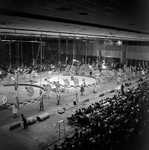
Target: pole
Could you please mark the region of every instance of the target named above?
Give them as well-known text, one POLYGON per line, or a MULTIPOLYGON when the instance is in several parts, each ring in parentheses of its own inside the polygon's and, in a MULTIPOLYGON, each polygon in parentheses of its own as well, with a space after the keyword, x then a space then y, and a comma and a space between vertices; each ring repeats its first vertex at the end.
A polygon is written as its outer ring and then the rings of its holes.
POLYGON ((40 67, 41 65, 40 74, 40 87, 41 85, 41 80, 42 68, 42 34, 41 32, 40 39, 40 67))
POLYGON ((59 71, 58 72, 60 71, 61 73, 61 41, 60 36, 59 34, 59 38, 58 51, 59 51, 58 56, 59 67, 59 71))
POLYGON ((66 55, 65 62, 67 66, 67 59, 68 61, 67 54, 67 49, 68 43, 68 39, 66 39, 66 55))
POLYGON ((19 43, 18 41, 17 50, 17 57, 18 55, 17 63, 18 68, 19 66, 19 43))
POLYGON ((11 43, 9 43, 9 57, 10 65, 10 69, 12 67, 11 60, 11 43))
POLYGON ((22 40, 21 43, 21 54, 22 64, 22 68, 24 66, 23 61, 23 57, 22 44, 22 40))
POLYGON ((41 53, 40 58, 40 62, 42 66, 42 34, 41 32, 40 41, 40 55, 41 53))
POLYGON ((34 50, 33 41, 32 44, 32 64, 34 67, 34 50))

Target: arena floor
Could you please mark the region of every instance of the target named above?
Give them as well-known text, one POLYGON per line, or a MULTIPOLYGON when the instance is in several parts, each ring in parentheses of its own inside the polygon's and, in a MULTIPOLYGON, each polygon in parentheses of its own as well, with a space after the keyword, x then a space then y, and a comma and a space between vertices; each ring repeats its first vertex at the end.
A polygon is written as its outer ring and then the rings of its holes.
MULTIPOLYGON (((44 98, 44 111, 39 111, 39 102, 35 100, 39 97, 39 91, 43 84, 47 84, 47 81, 44 80, 47 79, 50 81, 60 81, 60 84, 63 84, 63 78, 70 80, 70 76, 65 75, 61 74, 57 75, 57 73, 52 74, 52 75, 46 72, 40 74, 40 75, 36 77, 36 83, 32 84, 27 80, 22 80, 20 76, 19 80, 19 84, 22 84, 16 92, 13 85, 14 81, 10 81, 6 78, 0 82, 0 94, 3 94, 7 96, 7 107, 0 107, 0 146, 0 150, 29 150, 37 150, 40 143, 44 142, 49 144, 60 138, 59 135, 56 131, 54 134, 54 130, 59 120, 64 120, 66 132, 69 133, 73 131, 74 127, 67 125, 67 117, 68 117, 81 107, 86 107, 92 103, 99 101, 107 96, 111 96, 116 93, 109 93, 107 92, 118 87, 116 77, 106 81, 102 75, 101 78, 100 90, 98 94, 93 94, 93 88, 92 84, 95 84, 95 79, 87 76, 77 76, 79 80, 80 86, 82 83, 82 79, 85 79, 87 85, 88 85, 85 89, 84 95, 80 97, 79 103, 75 106, 73 105, 73 101, 75 98, 75 93, 73 92, 77 89, 73 87, 73 83, 71 82, 72 87, 70 88, 68 92, 61 93, 61 98, 60 105, 57 105, 56 98, 56 93, 52 92, 50 98, 44 98), (45 113, 49 113, 51 117, 41 122, 35 121, 37 122, 33 124, 26 130, 23 129, 22 126, 10 131, 9 127, 21 121, 21 114, 23 114, 27 117, 35 117, 45 113), (15 101, 16 96, 18 96, 21 103, 21 106, 15 119, 12 119, 12 110, 11 106, 15 101), (34 87, 34 93, 31 98, 27 97, 27 92, 25 87, 29 85, 38 85, 38 87, 34 87), (65 108, 65 112, 63 114, 59 114, 58 111, 64 110, 62 109, 65 108), (102 98, 98 95, 102 93, 106 93, 102 98), (89 101, 85 102, 86 99, 89 99, 89 101)), ((137 78, 133 80, 129 81, 135 83, 130 86, 135 86, 137 78)), ((64 132, 61 132, 60 136, 63 136, 64 132)), ((110 76, 114 75, 109 71, 110 76)), ((79 90, 79 86, 76 88, 79 90)))

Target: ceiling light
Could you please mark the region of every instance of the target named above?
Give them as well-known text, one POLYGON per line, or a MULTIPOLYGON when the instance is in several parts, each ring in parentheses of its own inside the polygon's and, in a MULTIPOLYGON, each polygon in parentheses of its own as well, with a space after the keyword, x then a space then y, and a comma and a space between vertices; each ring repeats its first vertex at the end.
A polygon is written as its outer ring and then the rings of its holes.
POLYGON ((122 45, 122 41, 118 40, 116 43, 116 45, 122 45))

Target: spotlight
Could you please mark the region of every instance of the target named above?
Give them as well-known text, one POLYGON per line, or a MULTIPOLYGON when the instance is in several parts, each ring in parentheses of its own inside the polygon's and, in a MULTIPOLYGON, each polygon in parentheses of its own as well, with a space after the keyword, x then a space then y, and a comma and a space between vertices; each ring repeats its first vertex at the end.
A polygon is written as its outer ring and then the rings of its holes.
POLYGON ((122 45, 122 41, 119 40, 115 43, 118 45, 122 45))

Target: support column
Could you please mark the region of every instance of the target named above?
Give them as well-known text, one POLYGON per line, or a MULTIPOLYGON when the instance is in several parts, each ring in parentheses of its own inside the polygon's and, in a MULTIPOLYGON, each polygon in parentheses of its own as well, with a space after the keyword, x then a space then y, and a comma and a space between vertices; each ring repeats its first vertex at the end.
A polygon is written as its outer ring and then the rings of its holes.
POLYGON ((75 48, 76 50, 75 42, 75 38, 74 36, 73 43, 73 55, 72 60, 75 59, 75 48))

